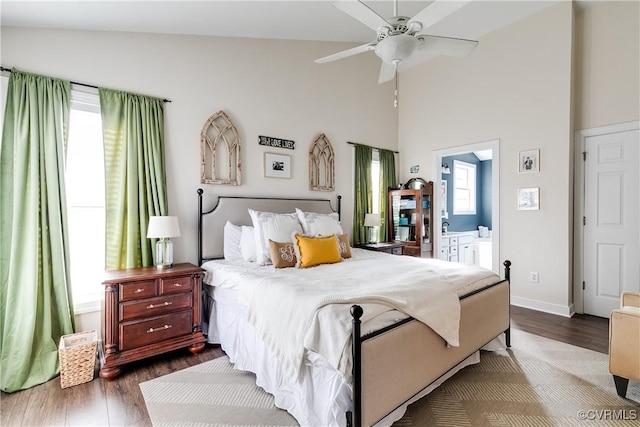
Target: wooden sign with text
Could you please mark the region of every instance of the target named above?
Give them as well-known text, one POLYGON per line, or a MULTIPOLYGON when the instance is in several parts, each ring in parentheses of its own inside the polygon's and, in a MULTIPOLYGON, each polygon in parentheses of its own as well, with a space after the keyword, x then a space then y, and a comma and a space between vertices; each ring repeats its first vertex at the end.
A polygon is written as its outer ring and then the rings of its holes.
POLYGON ((261 145, 280 148, 291 149, 293 150, 294 148, 295 141, 288 140, 266 136, 259 136, 259 144, 261 145))

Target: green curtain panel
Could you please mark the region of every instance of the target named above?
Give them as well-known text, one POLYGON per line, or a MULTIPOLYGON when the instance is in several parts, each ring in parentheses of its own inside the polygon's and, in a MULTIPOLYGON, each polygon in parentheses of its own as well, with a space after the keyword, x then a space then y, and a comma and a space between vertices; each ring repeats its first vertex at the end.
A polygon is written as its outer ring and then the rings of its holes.
POLYGON ((0 334, 0 377, 1 389, 6 392, 14 392, 46 382, 59 373, 58 350, 60 336, 74 332, 74 317, 70 283, 64 171, 70 103, 70 82, 13 70, 9 79, 0 158, 0 334))
POLYGON ((381 149, 379 150, 380 178, 380 184, 379 209, 381 216, 381 227, 379 228, 378 241, 385 242, 389 241, 387 218, 388 198, 388 192, 389 188, 395 188, 397 184, 395 162, 395 155, 393 151, 381 149))
POLYGON ((371 190, 372 186, 371 177, 372 147, 356 144, 355 147, 355 178, 353 232, 353 241, 354 245, 368 243, 368 236, 367 229, 364 225, 365 214, 371 212, 372 202, 372 195, 371 190))
POLYGON ((164 143, 164 105, 161 99, 107 89, 99 89, 105 155, 106 201, 106 268, 109 270, 153 265, 155 247, 146 236, 149 216, 167 215, 167 206, 164 143))

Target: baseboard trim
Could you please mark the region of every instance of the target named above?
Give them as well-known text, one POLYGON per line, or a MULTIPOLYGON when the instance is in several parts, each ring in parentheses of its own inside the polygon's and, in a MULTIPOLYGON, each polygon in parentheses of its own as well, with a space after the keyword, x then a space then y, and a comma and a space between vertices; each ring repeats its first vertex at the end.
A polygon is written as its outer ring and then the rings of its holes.
POLYGON ((565 317, 571 317, 574 313, 574 308, 572 303, 570 306, 563 306, 520 297, 511 296, 511 304, 516 306, 530 309, 557 315, 565 317))

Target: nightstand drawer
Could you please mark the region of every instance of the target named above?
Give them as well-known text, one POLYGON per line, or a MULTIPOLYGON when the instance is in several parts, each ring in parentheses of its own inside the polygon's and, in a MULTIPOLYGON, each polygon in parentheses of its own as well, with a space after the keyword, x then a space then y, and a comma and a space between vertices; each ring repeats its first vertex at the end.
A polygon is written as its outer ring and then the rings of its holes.
POLYGON ((137 299, 147 298, 156 296, 156 280, 149 280, 147 281, 140 281, 120 284, 120 301, 125 301, 137 299))
POLYGON ((403 254, 409 256, 420 257, 420 247, 416 246, 405 246, 403 249, 403 254))
POLYGON ((144 321, 124 323, 120 325, 120 343, 119 350, 122 351, 166 340, 175 337, 183 335, 188 335, 192 333, 192 315, 191 311, 184 311, 184 312, 167 315, 144 321))
POLYGON ((191 307, 192 298, 191 293, 184 293, 179 295, 159 297, 142 301, 130 302, 120 304, 120 320, 125 321, 137 318, 157 316, 169 313, 191 307))
POLYGON ((163 295, 171 293, 179 293, 190 292, 192 285, 192 281, 190 276, 185 276, 181 277, 176 277, 165 279, 160 279, 160 294, 163 295))
POLYGON ((394 247, 391 252, 392 254, 397 255, 403 255, 403 247, 394 247))

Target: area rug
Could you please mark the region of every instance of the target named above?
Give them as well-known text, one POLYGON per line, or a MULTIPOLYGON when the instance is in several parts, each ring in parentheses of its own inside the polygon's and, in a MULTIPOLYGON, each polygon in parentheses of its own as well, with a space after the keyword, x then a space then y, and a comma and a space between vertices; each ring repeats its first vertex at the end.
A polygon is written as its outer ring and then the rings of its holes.
MULTIPOLYGON (((481 353, 481 363, 466 367, 429 395, 411 405, 403 418, 395 423, 395 427, 424 426, 640 426, 640 384, 631 381, 626 399, 618 397, 608 368, 607 355, 562 343, 516 330, 512 330, 512 348, 505 351, 481 353)), ((208 426, 297 426, 296 420, 286 412, 275 407, 271 396, 255 385, 255 378, 252 374, 234 369, 226 356, 139 384, 154 427, 208 426)))

